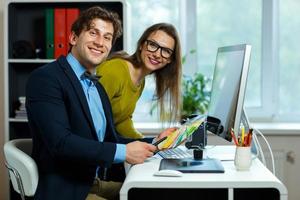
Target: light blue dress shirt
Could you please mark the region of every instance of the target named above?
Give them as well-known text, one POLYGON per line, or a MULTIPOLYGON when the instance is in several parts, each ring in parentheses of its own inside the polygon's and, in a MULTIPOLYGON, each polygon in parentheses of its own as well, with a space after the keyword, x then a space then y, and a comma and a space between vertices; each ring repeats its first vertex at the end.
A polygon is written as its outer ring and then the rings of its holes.
MULTIPOLYGON (((98 139, 101 143, 104 139, 106 130, 106 119, 102 104, 102 102, 97 89, 93 82, 91 80, 87 79, 82 79, 81 77, 82 75, 86 70, 70 52, 67 56, 67 60, 77 77, 81 84, 86 97, 93 122, 98 138, 98 139)), ((117 144, 116 149, 116 151, 114 159, 114 163, 124 162, 126 158, 126 145, 122 144, 117 144)))

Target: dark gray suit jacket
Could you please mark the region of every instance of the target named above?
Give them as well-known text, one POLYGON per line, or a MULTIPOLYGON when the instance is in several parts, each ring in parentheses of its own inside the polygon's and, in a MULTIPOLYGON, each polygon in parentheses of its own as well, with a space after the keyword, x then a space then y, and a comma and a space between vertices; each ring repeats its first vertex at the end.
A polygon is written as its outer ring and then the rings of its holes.
MULTIPOLYGON (((99 142, 94 127, 92 119, 83 89, 79 81, 67 61, 65 57, 61 56, 58 60, 39 68, 32 73, 27 83, 26 90, 26 105, 30 129, 33 137, 33 157, 38 165, 39 175, 39 181, 35 199, 48 200, 54 199, 59 200, 77 199, 81 200, 85 199, 93 182, 95 175, 96 167, 99 166, 103 169, 108 167, 108 180, 122 180, 124 175, 122 167, 113 167, 113 161, 116 149, 116 143, 127 143, 133 140, 122 138, 116 133, 113 122, 111 106, 104 89, 100 84, 96 85, 101 98, 107 121, 107 127, 104 142, 99 142)), ((152 140, 150 138, 145 141, 152 140)))

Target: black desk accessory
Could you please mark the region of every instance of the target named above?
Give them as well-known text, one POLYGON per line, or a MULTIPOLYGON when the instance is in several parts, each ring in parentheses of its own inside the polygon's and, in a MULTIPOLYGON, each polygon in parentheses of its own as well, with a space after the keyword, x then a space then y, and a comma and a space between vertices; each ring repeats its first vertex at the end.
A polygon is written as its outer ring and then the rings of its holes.
MULTIPOLYGON (((193 152, 195 161, 196 160, 201 160, 203 157, 203 150, 207 144, 207 131, 209 131, 217 135, 223 132, 223 126, 221 125, 221 121, 217 118, 209 116, 207 116, 205 122, 198 127, 198 128, 187 141, 185 144, 186 148, 190 149, 194 149, 193 152)), ((197 115, 194 114, 183 120, 182 123, 183 123, 197 116, 197 115)))

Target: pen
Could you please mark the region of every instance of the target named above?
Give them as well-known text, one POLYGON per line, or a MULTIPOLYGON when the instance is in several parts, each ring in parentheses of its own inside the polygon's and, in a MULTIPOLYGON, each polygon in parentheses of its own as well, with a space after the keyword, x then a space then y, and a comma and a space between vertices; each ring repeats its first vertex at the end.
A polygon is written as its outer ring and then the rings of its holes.
POLYGON ((167 136, 164 137, 152 144, 155 146, 157 146, 166 139, 167 139, 167 136))

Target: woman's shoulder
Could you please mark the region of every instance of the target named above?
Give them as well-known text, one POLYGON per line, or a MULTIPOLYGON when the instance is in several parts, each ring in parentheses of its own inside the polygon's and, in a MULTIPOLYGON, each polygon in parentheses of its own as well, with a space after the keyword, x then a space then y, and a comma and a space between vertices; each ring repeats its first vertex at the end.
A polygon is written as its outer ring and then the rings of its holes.
POLYGON ((104 76, 109 76, 110 78, 119 79, 119 80, 122 79, 126 78, 128 73, 128 67, 127 62, 125 59, 119 58, 113 58, 115 59, 108 60, 103 63, 97 67, 96 72, 97 75, 104 76))
POLYGON ((127 61, 123 58, 113 58, 111 59, 110 59, 104 62, 104 63, 119 64, 125 64, 126 62, 127 61))
POLYGON ((113 58, 115 59, 111 59, 104 62, 100 65, 98 66, 97 70, 99 69, 101 71, 118 71, 118 72, 123 69, 125 69, 129 66, 127 66, 127 61, 125 59, 119 58, 113 58))
POLYGON ((100 68, 102 67, 111 68, 111 70, 114 69, 118 69, 119 71, 121 67, 122 68, 127 67, 127 61, 125 59, 119 58, 114 58, 110 60, 108 60, 102 63, 99 67, 100 68))

